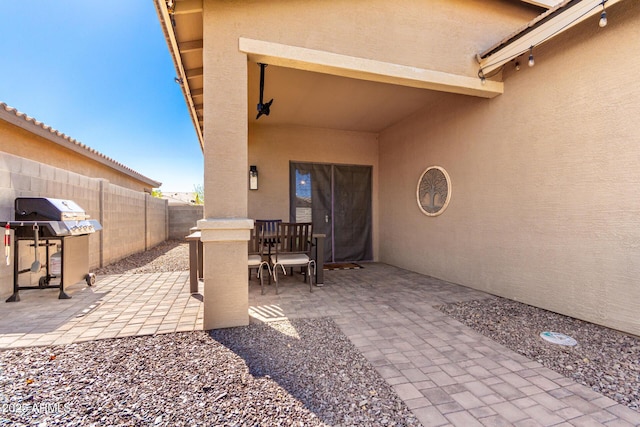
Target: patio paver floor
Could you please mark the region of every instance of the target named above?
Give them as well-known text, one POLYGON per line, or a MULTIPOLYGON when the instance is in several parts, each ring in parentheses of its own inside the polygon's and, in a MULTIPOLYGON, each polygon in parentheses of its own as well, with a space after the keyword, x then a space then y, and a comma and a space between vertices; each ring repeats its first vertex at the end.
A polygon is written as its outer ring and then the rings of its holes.
MULTIPOLYGON (((291 318, 332 317, 351 341, 393 388, 425 426, 577 426, 594 425, 617 426, 640 426, 640 414, 496 343, 440 312, 437 305, 487 297, 484 293, 383 264, 371 263, 358 270, 325 271, 325 287, 315 288, 312 294, 299 275, 282 279, 279 295, 275 295, 275 286, 267 287, 266 295, 261 295, 259 281, 252 279, 249 290, 249 313, 252 322, 267 322, 291 318)), ((64 344, 95 339, 202 329, 203 310, 201 299, 190 295, 188 272, 118 275, 99 277, 95 286, 73 285, 66 290, 73 298, 69 300, 57 300, 57 290, 20 290, 21 302, 4 304, 0 321, 0 348, 64 344)))

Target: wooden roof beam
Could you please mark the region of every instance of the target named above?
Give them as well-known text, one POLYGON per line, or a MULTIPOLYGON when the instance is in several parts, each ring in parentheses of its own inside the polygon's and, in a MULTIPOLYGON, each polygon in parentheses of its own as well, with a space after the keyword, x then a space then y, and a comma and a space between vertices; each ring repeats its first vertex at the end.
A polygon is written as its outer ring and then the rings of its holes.
POLYGON ((173 0, 175 4, 173 11, 174 16, 175 15, 189 14, 196 13, 203 13, 203 4, 202 0, 173 0))
POLYGON ((204 49, 203 48, 203 40, 192 40, 194 41, 190 41, 178 43, 178 48, 181 53, 185 53, 200 50, 204 49))
POLYGON ((188 80, 189 79, 203 76, 203 67, 201 67, 197 68, 189 69, 185 70, 185 74, 188 80))

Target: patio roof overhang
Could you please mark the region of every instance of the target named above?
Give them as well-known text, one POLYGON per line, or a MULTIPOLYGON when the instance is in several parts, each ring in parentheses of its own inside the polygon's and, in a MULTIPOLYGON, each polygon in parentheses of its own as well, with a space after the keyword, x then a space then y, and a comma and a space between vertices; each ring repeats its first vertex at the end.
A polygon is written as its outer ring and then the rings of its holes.
MULTIPOLYGON (((268 124, 293 124, 305 126, 369 132, 377 132, 397 122, 430 103, 438 102, 438 94, 443 92, 488 98, 496 97, 503 92, 502 82, 486 81, 484 85, 475 75, 459 75, 440 71, 384 62, 257 40, 244 39, 239 42, 239 49, 248 55, 249 61, 262 62, 272 65, 266 71, 267 88, 265 93, 271 91, 279 114, 269 116, 268 124), (286 92, 292 77, 296 80, 298 90, 286 92), (328 91, 327 87, 340 88, 328 91), (302 99, 299 93, 307 94, 302 99), (342 95, 336 100, 337 93, 342 95)), ((163 31, 176 68, 176 77, 179 82, 202 149, 204 145, 203 136, 204 125, 203 0, 154 0, 163 31)), ((259 73, 249 64, 248 71, 249 96, 248 103, 249 117, 255 117, 259 73)))
MULTIPOLYGON (((250 61, 267 63, 273 66, 266 72, 269 89, 277 88, 278 81, 286 82, 293 77, 306 88, 298 91, 310 95, 309 87, 335 84, 345 90, 347 78, 356 95, 348 97, 336 114, 325 113, 312 115, 308 104, 303 100, 294 100, 292 95, 282 95, 282 90, 273 90, 281 117, 268 119, 271 124, 299 124, 305 126, 334 127, 339 129, 376 132, 418 109, 418 105, 425 105, 437 91, 490 98, 503 92, 503 83, 489 80, 483 82, 475 76, 464 76, 390 63, 250 39, 240 39, 239 50, 247 54, 250 61), (395 111, 384 117, 375 109, 383 105, 390 112, 389 104, 395 111), (289 115, 284 117, 283 105, 285 100, 292 105, 288 110, 289 115), (367 99, 358 103, 364 93, 368 94, 367 99), (351 116, 353 125, 349 125, 347 116, 351 116), (388 88, 396 88, 395 94, 388 88)), ((203 0, 154 0, 155 5, 176 70, 176 81, 180 83, 202 150, 204 146, 203 136, 204 118, 203 19, 203 0)), ((547 11, 506 38, 477 56, 481 75, 497 73, 502 66, 564 31, 600 12, 603 0, 520 0, 547 11)), ((248 104, 249 118, 255 115, 256 96, 250 88, 248 104)), ((258 72, 249 67, 249 87, 257 87, 258 72)), ((330 100, 324 99, 315 103, 328 110, 334 106, 330 100)), ((623 0, 604 0, 607 7, 623 0)))
POLYGON ((176 82, 180 84, 190 116, 191 116, 202 151, 204 151, 203 126, 203 62, 202 53, 203 49, 202 0, 183 0, 179 2, 175 0, 154 0, 159 20, 176 69, 176 82), (184 25, 176 26, 176 20, 182 21, 184 25))

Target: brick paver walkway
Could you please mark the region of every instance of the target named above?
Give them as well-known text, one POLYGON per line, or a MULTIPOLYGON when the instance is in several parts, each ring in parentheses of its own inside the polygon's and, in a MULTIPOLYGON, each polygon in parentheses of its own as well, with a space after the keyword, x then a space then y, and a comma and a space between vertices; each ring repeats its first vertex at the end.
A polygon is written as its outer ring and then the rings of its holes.
POLYGON ((254 322, 298 317, 331 316, 355 345, 393 387, 425 427, 438 426, 613 426, 640 426, 640 414, 598 393, 532 361, 481 335, 439 311, 436 305, 488 297, 481 292, 382 264, 364 264, 362 270, 342 270, 325 272, 325 287, 317 289, 310 295, 300 276, 291 278, 281 287, 279 296, 271 288, 262 296, 257 285, 252 286, 250 294, 250 313, 254 322))
POLYGON ((19 291, 21 301, 12 303, 0 302, 0 348, 9 348, 42 345, 54 345, 100 339, 174 332, 202 329, 202 308, 201 299, 189 294, 188 272, 117 275, 99 277, 95 285, 90 287, 83 282, 68 287, 64 290, 73 298, 66 300, 57 300, 58 289, 24 290, 19 291))
MULTIPOLYGON (((445 303, 483 298, 486 294, 386 265, 372 263, 359 270, 325 271, 325 286, 310 293, 300 276, 284 278, 277 296, 274 287, 267 288, 266 295, 260 295, 259 281, 251 280, 249 299, 251 322, 258 322, 300 317, 332 317, 356 346, 395 390, 425 426, 640 426, 640 414, 494 342, 440 312, 436 306, 445 303)), ((57 300, 57 290, 20 291, 22 302, 2 304, 0 322, 0 348, 58 344, 106 338, 202 329, 202 297, 189 295, 188 272, 99 277, 94 288, 79 283, 68 288, 72 300, 57 300)))

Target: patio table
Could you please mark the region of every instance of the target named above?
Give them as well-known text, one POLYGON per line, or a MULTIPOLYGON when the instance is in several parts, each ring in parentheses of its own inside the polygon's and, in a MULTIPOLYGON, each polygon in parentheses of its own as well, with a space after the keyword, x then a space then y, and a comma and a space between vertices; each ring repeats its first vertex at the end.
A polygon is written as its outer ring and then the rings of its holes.
POLYGON ((190 229, 191 233, 184 238, 189 242, 189 260, 190 282, 190 292, 193 294, 198 292, 198 282, 200 278, 203 278, 203 245, 201 239, 201 232, 195 227, 190 229))
MULTIPOLYGON (((195 227, 190 229, 191 233, 184 238, 189 242, 189 262, 190 284, 190 293, 198 293, 198 280, 203 278, 203 245, 201 239, 201 232, 195 227)), ((312 257, 316 262, 315 282, 317 286, 322 286, 324 282, 324 244, 325 234, 312 234, 313 242, 312 257)), ((273 233, 269 235, 265 235, 265 240, 269 239, 274 242, 278 233, 273 233)), ((269 257, 271 252, 271 245, 269 245, 269 257)))

